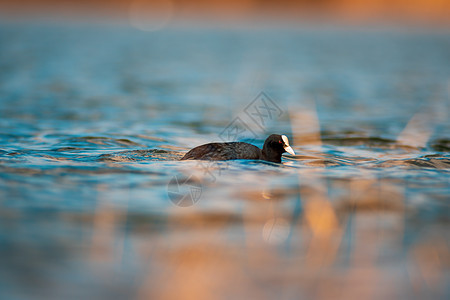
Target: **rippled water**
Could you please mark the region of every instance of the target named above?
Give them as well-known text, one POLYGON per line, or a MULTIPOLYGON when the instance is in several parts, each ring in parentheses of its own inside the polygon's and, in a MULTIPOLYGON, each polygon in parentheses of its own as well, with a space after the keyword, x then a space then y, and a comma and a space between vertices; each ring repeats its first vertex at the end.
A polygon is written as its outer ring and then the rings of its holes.
POLYGON ((0 297, 5 299, 156 298, 279 298, 449 298, 450 134, 449 110, 450 48, 449 34, 329 30, 165 30, 148 34, 119 26, 1 25, 0 34, 0 297), (207 162, 177 161, 188 149, 206 142, 234 139, 234 125, 241 129, 236 139, 261 145, 269 133, 286 133, 297 156, 284 155, 283 165, 253 161, 207 162))

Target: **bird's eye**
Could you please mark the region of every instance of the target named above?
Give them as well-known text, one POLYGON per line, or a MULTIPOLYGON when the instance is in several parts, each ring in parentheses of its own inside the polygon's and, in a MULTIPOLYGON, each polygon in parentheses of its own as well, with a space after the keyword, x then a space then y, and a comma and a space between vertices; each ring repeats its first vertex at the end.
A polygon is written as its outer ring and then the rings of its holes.
POLYGON ((281 144, 283 142, 279 141, 277 142, 281 144))

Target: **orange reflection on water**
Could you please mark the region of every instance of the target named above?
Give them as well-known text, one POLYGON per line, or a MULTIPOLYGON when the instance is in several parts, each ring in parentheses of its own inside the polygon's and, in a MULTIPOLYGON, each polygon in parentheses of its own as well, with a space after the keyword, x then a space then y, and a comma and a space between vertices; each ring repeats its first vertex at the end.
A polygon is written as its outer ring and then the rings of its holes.
POLYGON ((308 107, 296 108, 291 108, 290 118, 291 122, 292 130, 294 138, 292 144, 297 146, 304 145, 315 145, 319 146, 323 143, 321 142, 320 129, 320 125, 315 106, 315 103, 311 101, 308 107))
POLYGON ((411 264, 409 270, 409 274, 412 286, 415 292, 425 295, 431 292, 436 295, 444 294, 447 287, 448 289, 445 279, 445 270, 450 268, 450 250, 448 244, 448 234, 445 232, 441 232, 439 237, 436 233, 430 239, 417 244, 410 253, 411 264))
POLYGON ((313 268, 326 266, 333 263, 341 241, 342 233, 335 211, 325 194, 325 190, 316 190, 302 191, 301 189, 300 194, 305 204, 304 217, 306 229, 312 232, 306 256, 306 262, 308 266, 313 268))
MULTIPOLYGON (((122 247, 116 247, 116 243, 119 243, 123 236, 120 232, 120 227, 124 219, 124 213, 117 209, 114 205, 109 202, 109 199, 103 199, 101 196, 98 200, 98 206, 93 218, 93 225, 92 242, 90 250, 90 259, 95 262, 105 265, 113 264, 121 255, 122 247)), ((98 190, 100 195, 105 191, 106 187, 99 185, 98 190)))

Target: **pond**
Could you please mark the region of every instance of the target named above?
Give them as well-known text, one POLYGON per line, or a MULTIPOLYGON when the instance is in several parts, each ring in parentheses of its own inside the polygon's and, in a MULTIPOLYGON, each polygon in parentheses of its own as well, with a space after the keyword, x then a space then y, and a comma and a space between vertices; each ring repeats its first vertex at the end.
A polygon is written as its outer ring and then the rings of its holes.
POLYGON ((360 29, 249 29, 173 28, 147 33, 123 25, 0 24, 0 297, 4 299, 173 299, 183 296, 196 299, 249 298, 267 299, 330 298, 448 298, 450 282, 449 222, 450 218, 450 100, 450 41, 448 33, 360 29), (286 134, 296 155, 284 154, 282 164, 245 160, 212 162, 178 160, 191 148, 208 142, 245 141, 260 147, 270 133, 286 134))

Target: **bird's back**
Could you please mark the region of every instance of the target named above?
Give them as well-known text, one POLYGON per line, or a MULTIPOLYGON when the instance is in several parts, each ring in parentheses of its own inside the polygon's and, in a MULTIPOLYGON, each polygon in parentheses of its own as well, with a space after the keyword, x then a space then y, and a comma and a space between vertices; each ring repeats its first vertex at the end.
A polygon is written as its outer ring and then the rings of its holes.
POLYGON ((226 143, 211 143, 202 145, 194 148, 189 151, 185 155, 181 160, 224 160, 247 159, 260 159, 261 155, 261 150, 257 147, 253 145, 247 143, 241 142, 230 142, 226 143))

